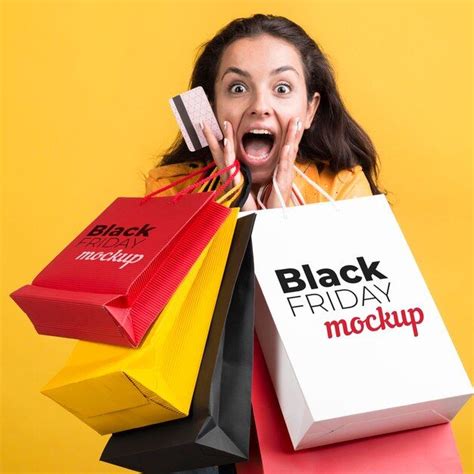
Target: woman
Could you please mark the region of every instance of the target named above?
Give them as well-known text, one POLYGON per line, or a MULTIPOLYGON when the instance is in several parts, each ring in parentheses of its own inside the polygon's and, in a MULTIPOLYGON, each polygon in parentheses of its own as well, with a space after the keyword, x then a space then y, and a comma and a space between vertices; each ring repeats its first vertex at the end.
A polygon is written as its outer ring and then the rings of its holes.
MULTIPOLYGON (((201 124, 210 147, 191 153, 187 149, 183 139, 180 135, 156 168, 151 171, 147 180, 147 193, 160 188, 213 160, 220 169, 237 159, 248 169, 251 182, 251 191, 243 206, 244 210, 258 209, 262 199, 266 207, 277 207, 281 205, 272 182, 273 175, 287 205, 318 202, 325 199, 299 175, 295 175, 294 164, 311 180, 317 183, 337 200, 380 193, 377 187, 377 155, 369 137, 347 112, 339 95, 330 65, 318 46, 301 27, 286 18, 269 15, 258 14, 251 17, 232 21, 204 46, 196 62, 190 84, 191 88, 202 86, 208 96, 225 137, 219 144, 206 123, 201 124)), ((241 180, 243 176, 237 175, 234 185, 241 180)), ((181 189, 182 185, 172 189, 171 193, 181 189)))

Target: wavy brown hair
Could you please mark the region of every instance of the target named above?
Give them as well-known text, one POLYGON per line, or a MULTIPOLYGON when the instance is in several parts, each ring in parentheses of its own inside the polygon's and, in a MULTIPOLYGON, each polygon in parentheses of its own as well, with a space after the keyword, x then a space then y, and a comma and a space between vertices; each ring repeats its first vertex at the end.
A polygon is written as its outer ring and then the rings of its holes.
MULTIPOLYGON (((299 146, 298 161, 315 162, 319 169, 326 165, 335 173, 360 164, 368 180, 373 194, 381 193, 377 186, 378 158, 373 144, 368 135, 350 115, 345 107, 338 91, 331 65, 315 41, 298 25, 285 17, 259 14, 250 17, 235 19, 218 32, 210 41, 202 45, 195 64, 190 83, 190 88, 202 86, 212 105, 214 101, 214 86, 224 49, 236 40, 266 34, 286 41, 295 47, 299 52, 304 69, 308 102, 316 91, 320 94, 320 103, 310 128, 304 132, 299 146)), ((180 133, 164 155, 160 164, 169 164, 196 160, 207 162, 212 158, 207 148, 190 153, 180 133)))

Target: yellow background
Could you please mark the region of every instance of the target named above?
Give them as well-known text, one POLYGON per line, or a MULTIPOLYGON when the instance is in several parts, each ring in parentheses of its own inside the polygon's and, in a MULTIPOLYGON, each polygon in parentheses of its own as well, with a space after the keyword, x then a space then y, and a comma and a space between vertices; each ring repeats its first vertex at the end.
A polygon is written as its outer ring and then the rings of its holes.
MULTIPOLYGON (((320 43, 334 64, 340 89, 351 113, 372 136, 382 160, 382 185, 389 190, 393 208, 436 301, 467 370, 473 380, 472 247, 472 3, 455 1, 279 1, 196 2, 111 0, 53 1, 15 1, 2 3, 3 99, 2 179, 3 203, 3 296, 26 283, 117 195, 142 195, 144 174, 155 163, 155 156, 169 144, 178 130, 166 100, 186 88, 197 46, 234 17, 260 12, 286 15, 303 26, 320 43)), ((63 364, 75 342, 37 335, 28 319, 6 295, 2 300, 2 418, 3 472, 117 472, 121 469, 97 461, 106 440, 38 392, 63 364)), ((455 419, 453 425, 465 472, 474 472, 472 422, 474 407, 472 400, 455 419)))

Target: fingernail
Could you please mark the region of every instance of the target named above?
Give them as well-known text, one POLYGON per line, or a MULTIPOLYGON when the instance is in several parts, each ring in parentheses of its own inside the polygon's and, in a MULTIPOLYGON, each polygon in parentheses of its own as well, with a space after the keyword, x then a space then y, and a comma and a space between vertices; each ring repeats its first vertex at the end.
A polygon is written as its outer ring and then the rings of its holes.
POLYGON ((296 130, 299 131, 301 127, 301 122, 299 118, 297 121, 296 128, 296 130))
POLYGON ((227 138, 224 138, 223 145, 224 143, 224 147, 226 147, 228 143, 228 142, 227 138))
POLYGON ((200 119, 199 124, 202 130, 204 129, 204 124, 202 119, 201 121, 200 119))
POLYGON ((227 128, 227 121, 224 121, 223 126, 225 131, 227 128))

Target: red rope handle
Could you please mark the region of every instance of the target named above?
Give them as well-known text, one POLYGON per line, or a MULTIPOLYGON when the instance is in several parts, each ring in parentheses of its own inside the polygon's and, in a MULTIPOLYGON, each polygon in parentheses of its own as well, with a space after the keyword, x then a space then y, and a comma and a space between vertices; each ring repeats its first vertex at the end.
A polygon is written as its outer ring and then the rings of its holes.
POLYGON ((234 167, 235 165, 235 169, 225 182, 220 187, 215 190, 216 196, 218 196, 225 191, 227 187, 237 175, 240 171, 240 162, 236 160, 235 160, 233 164, 229 167, 234 167))
MULTIPOLYGON (((215 163, 211 161, 211 163, 200 169, 194 172, 189 174, 184 177, 173 182, 168 185, 161 188, 150 193, 142 198, 141 203, 143 203, 147 201, 154 196, 158 194, 174 187, 178 184, 186 181, 195 176, 200 175, 211 169, 215 167, 215 163)), ((205 182, 211 179, 213 177, 211 176, 202 179, 201 182, 205 182)))
POLYGON ((224 184, 219 187, 214 193, 215 195, 221 188, 225 189, 232 180, 237 174, 240 170, 240 164, 236 159, 232 164, 223 168, 219 170, 211 176, 204 178, 190 185, 179 192, 175 196, 174 200, 178 200, 182 196, 190 193, 199 186, 207 181, 216 177, 220 176, 229 171, 233 168, 235 168, 234 172, 231 175, 224 184))

